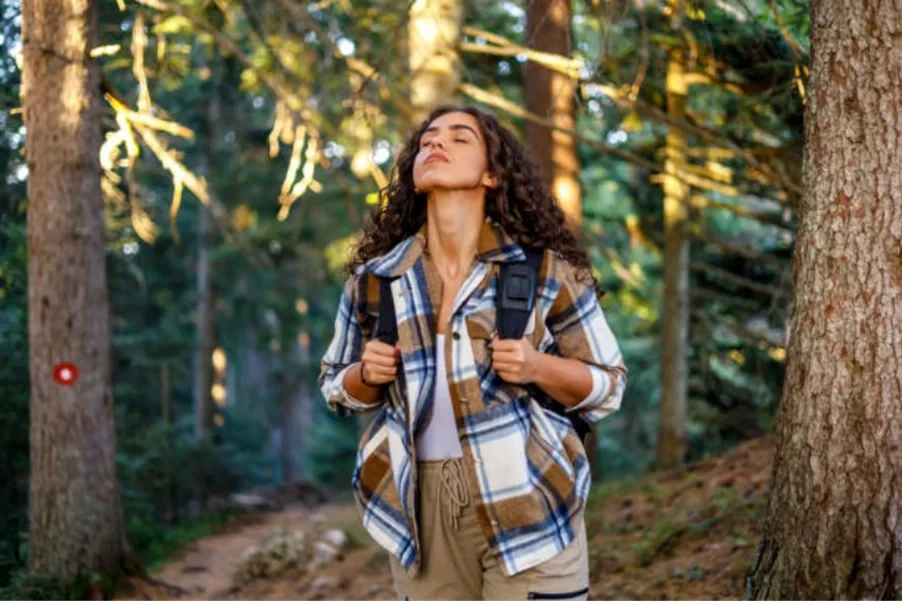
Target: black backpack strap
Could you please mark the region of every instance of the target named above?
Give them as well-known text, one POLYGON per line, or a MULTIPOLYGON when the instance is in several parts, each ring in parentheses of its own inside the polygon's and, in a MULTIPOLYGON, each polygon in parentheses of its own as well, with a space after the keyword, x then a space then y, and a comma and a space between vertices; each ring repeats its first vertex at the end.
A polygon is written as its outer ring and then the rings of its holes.
POLYGON ((379 308, 375 334, 375 338, 382 342, 390 345, 394 345, 398 342, 398 337, 396 317, 391 288, 392 279, 383 277, 380 281, 379 308))
MULTIPOLYGON (((397 326, 395 312, 391 290, 391 284, 392 280, 389 278, 380 278, 379 306, 377 322, 375 327, 374 338, 390 345, 396 345, 398 338, 397 326)), ((336 414, 340 417, 346 417, 351 415, 351 411, 344 406, 338 405, 336 409, 336 414)), ((367 277, 378 277, 371 274, 367 277)))
POLYGON ((522 262, 502 264, 496 294, 496 325, 499 337, 503 339, 518 339, 522 337, 535 304, 540 270, 544 253, 542 249, 529 249, 526 253, 526 261, 522 262))
MULTIPOLYGON (((496 325, 499 337, 503 339, 518 339, 522 337, 535 304, 539 285, 539 276, 544 253, 542 249, 528 249, 525 262, 503 264, 500 271, 496 299, 496 325)), ((536 385, 529 385, 530 394, 543 406, 569 420, 580 439, 584 441, 591 430, 591 425, 578 414, 567 411, 567 407, 551 397, 536 385)))

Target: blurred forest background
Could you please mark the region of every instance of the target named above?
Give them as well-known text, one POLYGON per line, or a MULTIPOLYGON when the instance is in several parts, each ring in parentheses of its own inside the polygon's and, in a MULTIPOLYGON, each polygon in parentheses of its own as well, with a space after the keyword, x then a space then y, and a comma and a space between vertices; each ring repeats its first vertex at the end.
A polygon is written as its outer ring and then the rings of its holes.
MULTIPOLYGON (((630 379, 621 411, 598 425, 594 477, 601 482, 716 454, 770 431, 783 384, 796 214, 801 188, 802 121, 809 54, 807 3, 797 0, 595 0, 508 2, 450 0, 121 0, 100 2, 98 57, 104 94, 102 163, 118 472, 131 547, 150 558, 205 524, 217 498, 238 491, 303 481, 347 494, 360 422, 329 414, 315 383, 344 277, 342 266, 368 212, 375 209, 406 131, 431 107, 442 102, 474 103, 495 113, 529 145, 588 247, 605 294, 601 302, 624 351, 630 379)), ((0 0, 0 172, 0 466, 0 587, 27 561, 29 467, 29 378, 25 132, 20 107, 21 7, 17 0, 0 0)))

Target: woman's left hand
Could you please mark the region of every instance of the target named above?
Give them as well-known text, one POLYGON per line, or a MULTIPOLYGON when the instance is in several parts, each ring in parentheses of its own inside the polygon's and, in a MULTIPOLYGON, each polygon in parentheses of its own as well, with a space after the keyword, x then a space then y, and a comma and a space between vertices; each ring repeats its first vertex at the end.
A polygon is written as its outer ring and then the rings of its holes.
POLYGON ((535 381, 539 360, 541 353, 536 350, 527 338, 515 339, 498 339, 497 334, 490 344, 492 368, 505 381, 516 384, 528 384, 535 381))

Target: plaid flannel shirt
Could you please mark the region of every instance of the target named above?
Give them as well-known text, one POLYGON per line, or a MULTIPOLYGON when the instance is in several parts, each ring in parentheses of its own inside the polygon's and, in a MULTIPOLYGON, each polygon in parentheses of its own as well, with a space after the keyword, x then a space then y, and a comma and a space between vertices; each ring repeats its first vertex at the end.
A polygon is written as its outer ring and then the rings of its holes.
MULTIPOLYGON (((584 506, 591 480, 586 453, 569 420, 540 406, 521 385, 506 383, 492 369, 488 345, 495 331, 495 295, 500 263, 526 261, 523 249, 487 219, 480 234, 477 257, 454 302, 445 343, 446 370, 470 490, 479 492, 474 501, 482 529, 509 576, 546 561, 564 549, 575 536, 571 520, 584 506)), ((342 383, 346 372, 359 360, 365 343, 373 336, 378 312, 380 278, 390 278, 401 352, 400 376, 387 388, 374 418, 361 437, 352 484, 364 527, 381 546, 398 558, 411 576, 417 573, 420 561, 416 499, 416 437, 431 418, 436 370, 436 321, 441 299, 441 280, 426 250, 425 228, 387 253, 364 264, 347 280, 338 309, 333 339, 323 359, 320 386, 330 408, 342 405, 356 412, 373 409, 350 396, 342 383)), ((592 373, 593 389, 584 401, 570 408, 590 421, 597 421, 620 407, 627 373, 619 347, 606 321, 591 284, 577 281, 573 267, 551 251, 544 254, 535 309, 525 333, 539 351, 584 361, 592 373)))

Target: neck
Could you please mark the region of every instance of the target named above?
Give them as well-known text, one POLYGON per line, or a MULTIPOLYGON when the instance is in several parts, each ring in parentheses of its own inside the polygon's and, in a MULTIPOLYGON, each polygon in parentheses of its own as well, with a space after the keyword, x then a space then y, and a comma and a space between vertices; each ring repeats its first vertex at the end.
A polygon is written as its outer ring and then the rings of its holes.
POLYGON ((438 190, 430 193, 427 203, 427 244, 429 252, 443 276, 454 278, 466 273, 476 254, 479 236, 485 216, 484 192, 476 196, 470 190, 438 190))

